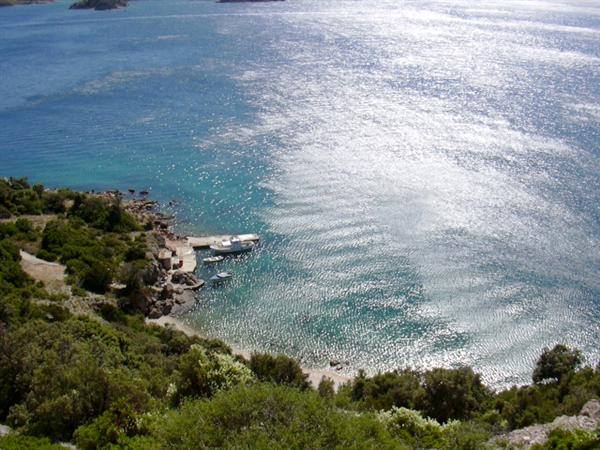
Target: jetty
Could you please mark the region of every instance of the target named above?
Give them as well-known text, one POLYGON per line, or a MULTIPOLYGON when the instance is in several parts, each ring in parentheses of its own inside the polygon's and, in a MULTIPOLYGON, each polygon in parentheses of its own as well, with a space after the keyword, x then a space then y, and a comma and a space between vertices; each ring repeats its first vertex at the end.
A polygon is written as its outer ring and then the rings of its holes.
POLYGON ((176 240, 166 239, 165 246, 168 251, 172 267, 178 267, 185 272, 192 273, 195 271, 197 263, 194 247, 189 244, 186 239, 180 240, 176 240))
POLYGON ((258 234, 230 234, 226 235, 218 235, 198 237, 187 237, 187 243, 195 249, 199 249, 208 248, 212 245, 216 244, 220 244, 224 240, 230 240, 235 237, 239 238, 239 240, 243 242, 246 241, 258 242, 260 238, 258 234))

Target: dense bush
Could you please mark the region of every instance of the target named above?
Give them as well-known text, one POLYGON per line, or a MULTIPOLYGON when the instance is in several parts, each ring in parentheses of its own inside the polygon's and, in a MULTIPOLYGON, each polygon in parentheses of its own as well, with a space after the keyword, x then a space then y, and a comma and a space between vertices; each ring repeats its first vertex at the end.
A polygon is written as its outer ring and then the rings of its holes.
POLYGON ((104 198, 88 196, 79 193, 75 198, 73 206, 69 212, 69 216, 81 218, 87 224, 93 227, 104 231, 122 233, 133 231, 140 230, 134 219, 131 215, 124 211, 117 199, 111 201, 104 198))
POLYGON ((518 428, 531 425, 535 423, 542 423, 549 422, 561 415, 576 415, 590 398, 600 398, 600 371, 589 368, 584 368, 563 377, 560 382, 518 387, 514 387, 498 393, 489 407, 499 412, 503 419, 507 422, 510 429, 518 428))
POLYGON ((534 445, 531 450, 596 450, 600 448, 600 431, 590 432, 581 430, 567 431, 559 429, 555 429, 550 434, 547 442, 543 445, 534 445))
POLYGON ((470 368, 448 369, 437 368, 421 373, 411 370, 395 371, 376 375, 369 378, 361 371, 349 386, 341 390, 341 394, 349 396, 353 402, 357 402, 358 409, 375 410, 388 410, 394 407, 401 407, 418 410, 442 423, 452 419, 467 419, 482 408, 484 403, 490 398, 491 394, 481 381, 480 376, 474 373, 470 368))
POLYGON ((156 429, 155 433, 163 448, 181 449, 200 448, 234 448, 257 449, 279 448, 294 449, 329 449, 333 448, 348 449, 396 449, 409 448, 394 440, 384 425, 374 414, 351 414, 338 410, 313 391, 302 391, 292 388, 267 384, 256 384, 251 386, 237 386, 229 390, 218 393, 212 399, 188 402, 179 409, 168 414, 165 421, 156 429))
POLYGON ((471 368, 464 367, 457 369, 446 369, 438 368, 425 372, 423 379, 423 386, 425 393, 423 408, 425 414, 441 422, 445 422, 451 419, 469 419, 473 413, 481 410, 485 402, 490 399, 491 393, 483 384, 479 374, 475 374, 471 368))
POLYGON ((209 397, 222 390, 238 385, 250 383, 255 379, 251 371, 242 363, 229 354, 212 351, 208 351, 200 345, 194 344, 186 354, 182 356, 181 363, 179 367, 176 383, 172 385, 170 394, 174 403, 178 404, 186 398, 201 397, 209 397))
POLYGON ((64 446, 52 444, 48 438, 40 438, 29 436, 25 436, 12 433, 6 436, 0 437, 0 448, 3 450, 65 450, 64 446))
POLYGON ((259 380, 267 382, 271 382, 296 387, 302 389, 307 389, 310 385, 307 379, 308 377, 303 371, 301 366, 295 359, 282 355, 273 356, 268 354, 254 353, 250 357, 249 366, 259 380))
POLYGON ((368 379, 362 370, 353 381, 349 395, 354 402, 360 402, 361 408, 371 410, 388 410, 394 407, 403 407, 413 409, 419 409, 422 405, 425 392, 421 384, 421 378, 418 372, 410 370, 397 371, 376 374, 368 379))
POLYGON ((57 219, 48 222, 43 232, 41 242, 41 249, 36 256, 48 260, 58 260, 65 265, 75 284, 88 290, 99 293, 104 293, 119 271, 119 267, 125 262, 143 261, 138 267, 142 267, 146 262, 136 258, 144 258, 146 250, 144 242, 138 239, 132 239, 126 234, 117 234, 98 231, 85 225, 81 218, 75 217, 69 220, 57 219))
POLYGON ((13 215, 50 213, 62 213, 66 210, 65 203, 69 200, 73 200, 77 194, 72 191, 64 189, 56 191, 46 191, 43 186, 38 184, 33 186, 30 185, 26 178, 15 179, 14 177, 7 179, 0 179, 0 218, 7 218, 13 215))
POLYGON ((139 417, 162 402, 166 405, 168 385, 175 381, 175 371, 180 368, 180 354, 187 351, 196 340, 174 331, 167 332, 133 322, 126 326, 103 324, 89 318, 72 318, 61 322, 30 321, 15 329, 0 331, 0 420, 6 420, 12 425, 28 433, 62 439, 70 439, 71 435, 79 426, 88 424, 104 414, 108 417, 139 417))
POLYGON ((540 383, 546 380, 559 381, 565 376, 575 371, 583 362, 581 352, 577 350, 570 349, 564 345, 558 344, 552 349, 544 348, 542 353, 536 364, 532 377, 534 383, 540 383))

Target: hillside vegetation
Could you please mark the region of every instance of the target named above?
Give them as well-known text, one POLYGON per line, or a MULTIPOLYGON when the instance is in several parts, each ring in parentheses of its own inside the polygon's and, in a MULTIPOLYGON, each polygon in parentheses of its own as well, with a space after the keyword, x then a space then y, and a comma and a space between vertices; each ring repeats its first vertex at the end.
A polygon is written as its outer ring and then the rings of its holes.
MULTIPOLYGON (((187 336, 173 329, 147 325, 141 315, 128 314, 119 306, 127 303, 110 290, 112 281, 135 284, 135 289, 144 289, 143 280, 131 281, 131 270, 146 265, 147 241, 153 238, 116 202, 67 190, 48 191, 42 185, 31 185, 24 179, 0 180, 0 296, 0 421, 16 431, 0 439, 3 450, 28 448, 55 449, 59 441, 71 441, 80 449, 191 449, 202 448, 383 449, 491 449, 490 438, 527 425, 552 421, 556 416, 577 414, 587 400, 600 397, 600 368, 584 367, 581 352, 560 345, 543 351, 532 375, 533 384, 495 392, 484 385, 480 376, 470 368, 435 368, 422 372, 406 369, 368 376, 363 372, 336 392, 327 379, 313 389, 295 359, 254 353, 249 361, 234 355, 224 342, 187 336), (68 307, 67 295, 52 294, 25 273, 20 265, 20 248, 66 265, 71 291, 85 299, 96 293, 91 315, 76 315, 68 307), (24 215, 50 215, 42 228, 24 215)), ((542 449, 600 449, 599 432, 555 431, 542 449)))

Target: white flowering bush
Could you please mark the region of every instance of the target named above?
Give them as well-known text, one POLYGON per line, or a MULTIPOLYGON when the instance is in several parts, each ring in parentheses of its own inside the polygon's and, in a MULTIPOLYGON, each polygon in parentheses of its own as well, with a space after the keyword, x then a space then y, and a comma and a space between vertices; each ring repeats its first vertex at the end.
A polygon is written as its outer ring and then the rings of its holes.
POLYGON ((445 440, 445 436, 451 433, 461 423, 457 421, 450 421, 445 424, 441 424, 433 418, 425 418, 417 411, 401 407, 393 407, 391 410, 379 412, 378 416, 392 434, 399 437, 417 447, 436 448, 445 440))
POLYGON ((403 430, 413 435, 418 435, 430 433, 441 433, 443 426, 438 423, 435 419, 425 418, 417 411, 401 407, 394 407, 388 411, 383 411, 379 413, 380 420, 382 420, 390 430, 403 430))
POLYGON ((230 388, 236 385, 249 383, 255 380, 253 373, 247 366, 235 359, 232 355, 223 353, 209 352, 200 345, 194 344, 182 358, 176 383, 173 387, 169 386, 168 391, 173 402, 177 404, 185 397, 209 397, 221 390, 230 388))

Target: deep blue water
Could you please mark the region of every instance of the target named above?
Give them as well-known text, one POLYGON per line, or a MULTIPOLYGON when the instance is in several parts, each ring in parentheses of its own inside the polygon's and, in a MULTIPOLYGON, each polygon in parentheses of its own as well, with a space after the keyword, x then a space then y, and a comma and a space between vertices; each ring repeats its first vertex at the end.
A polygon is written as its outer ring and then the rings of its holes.
POLYGON ((189 232, 258 232, 264 237, 259 250, 246 258, 220 266, 236 273, 232 283, 221 289, 205 289, 200 293, 198 309, 185 318, 201 331, 248 349, 285 352, 317 367, 326 367, 332 358, 348 362, 348 371, 471 364, 494 386, 526 381, 541 347, 562 342, 582 348, 591 364, 600 359, 600 3, 592 1, 345 1, 291 0, 269 4, 222 4, 197 0, 138 0, 122 11, 68 11, 68 2, 0 9, 0 176, 22 176, 51 185, 81 189, 148 188, 161 201, 177 200, 178 227, 189 232))

